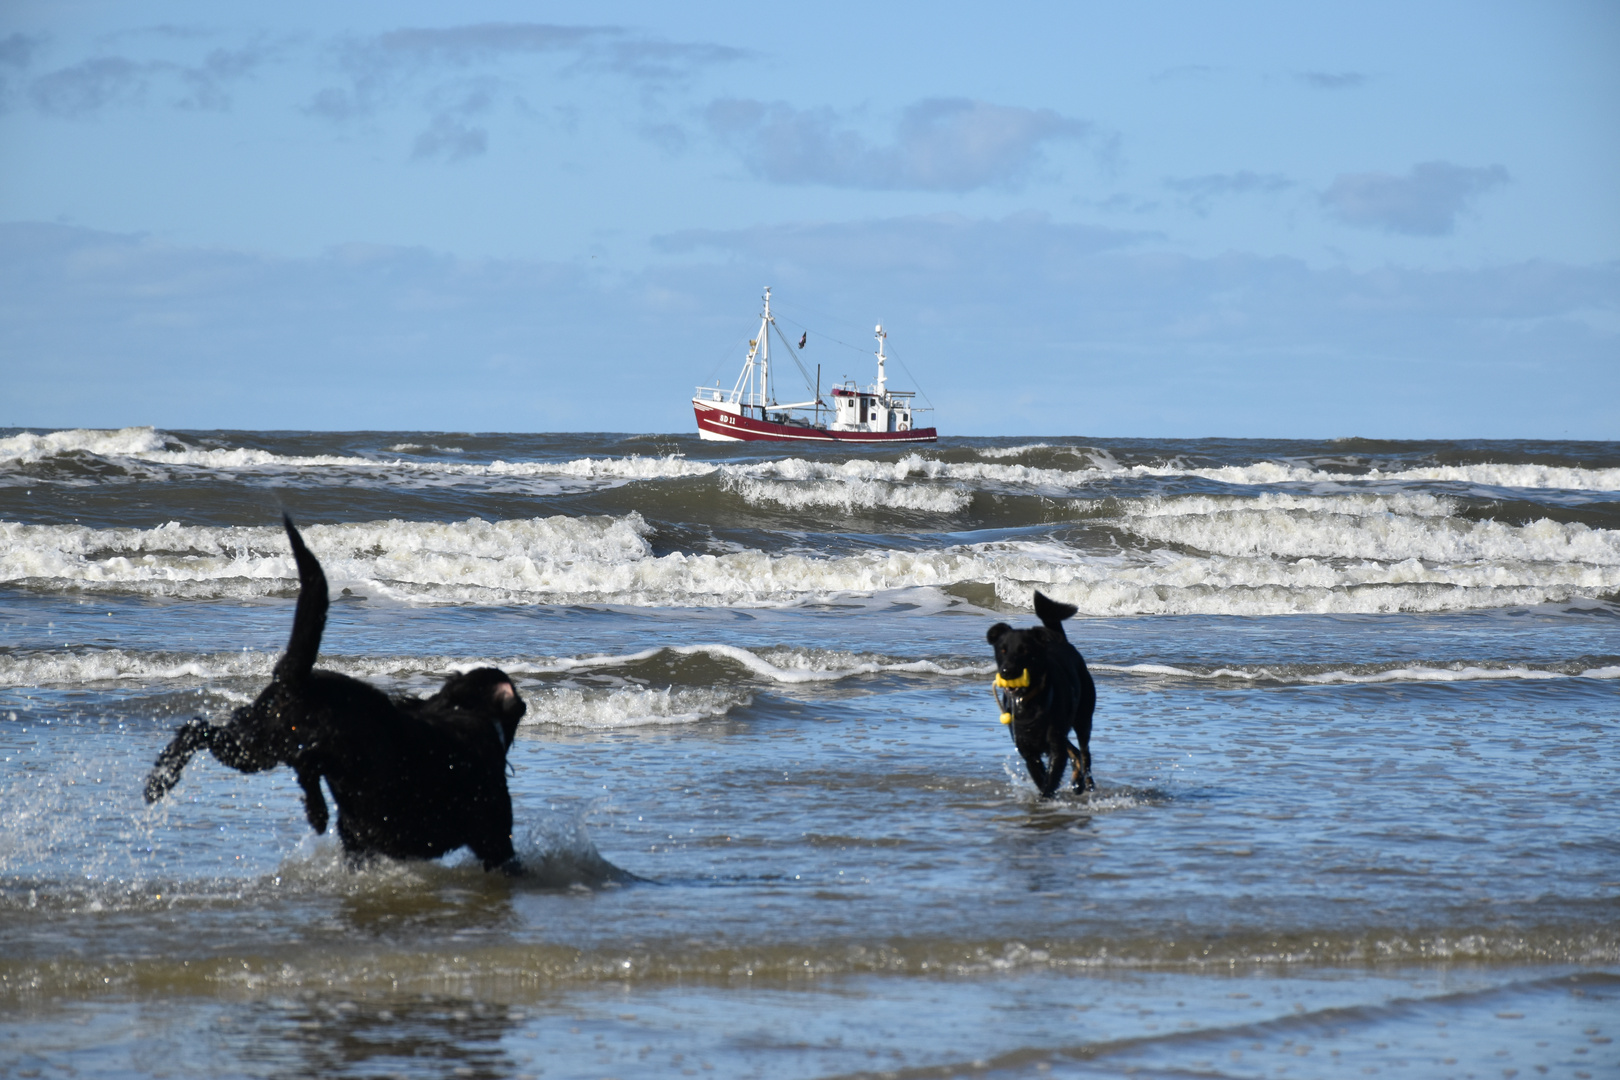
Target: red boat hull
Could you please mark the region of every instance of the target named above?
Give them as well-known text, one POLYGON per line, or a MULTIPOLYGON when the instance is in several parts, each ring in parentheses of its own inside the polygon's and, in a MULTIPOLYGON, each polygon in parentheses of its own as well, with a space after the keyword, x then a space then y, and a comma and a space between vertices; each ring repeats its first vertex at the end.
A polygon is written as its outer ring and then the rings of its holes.
POLYGON ((836 431, 804 424, 787 424, 740 415, 711 407, 702 402, 694 402, 694 410, 700 435, 706 439, 724 441, 771 441, 874 444, 936 442, 938 432, 932 427, 890 432, 836 431))

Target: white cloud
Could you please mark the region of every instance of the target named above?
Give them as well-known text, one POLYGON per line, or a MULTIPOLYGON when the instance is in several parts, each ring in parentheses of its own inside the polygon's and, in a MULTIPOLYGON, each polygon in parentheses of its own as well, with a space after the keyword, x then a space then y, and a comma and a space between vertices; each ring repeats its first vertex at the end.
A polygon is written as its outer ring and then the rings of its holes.
POLYGON ((902 111, 890 142, 875 145, 830 109, 799 110, 783 103, 765 103, 744 98, 713 101, 704 115, 711 133, 738 154, 753 174, 772 182, 875 189, 966 191, 988 186, 1015 187, 1040 163, 1042 146, 1054 141, 1083 141, 1095 133, 1094 125, 1044 109, 1032 109, 957 98, 921 100, 902 111))
POLYGON ((27 67, 31 62, 34 51, 41 45, 41 39, 17 32, 0 39, 0 65, 20 68, 27 67))
POLYGON ((106 55, 89 58, 44 74, 31 81, 28 98, 39 112, 60 117, 83 117, 113 106, 142 105, 160 89, 167 91, 167 102, 175 108, 221 111, 231 108, 230 86, 252 75, 276 54, 277 48, 259 41, 236 49, 214 48, 194 64, 163 59, 143 60, 120 55, 106 55))
POLYGON ((1334 72, 1308 71, 1299 73, 1296 77, 1302 82, 1317 89, 1336 90, 1355 88, 1364 85, 1369 79, 1364 73, 1350 71, 1334 72))
POLYGON ((1415 165, 1405 176, 1376 173, 1347 174, 1339 176, 1321 196, 1322 205, 1336 218, 1350 225, 1415 236, 1437 236, 1452 233, 1459 215, 1484 193, 1509 181, 1509 175, 1502 166, 1468 167, 1437 161, 1415 165))
POLYGON ((30 86, 30 100, 40 111, 51 115, 73 117, 96 111, 113 104, 137 103, 143 100, 152 75, 159 69, 158 65, 137 62, 124 57, 104 56, 89 59, 36 78, 30 86))
MULTIPOLYGON (((427 125, 415 138, 411 159, 459 161, 486 153, 491 143, 488 124, 470 122, 470 115, 493 113, 499 98, 523 112, 518 85, 533 73, 522 68, 540 56, 559 60, 564 74, 588 72, 626 80, 648 93, 689 79, 709 68, 732 63, 749 55, 743 50, 714 44, 670 42, 641 36, 618 26, 570 26, 534 23, 482 23, 436 28, 405 28, 369 37, 342 41, 333 52, 346 81, 320 89, 302 106, 306 115, 341 123, 363 119, 385 110, 425 108, 429 114, 427 125), (479 87, 480 106, 444 105, 445 100, 462 94, 469 78, 479 87)), ((669 124, 645 129, 662 132, 661 145, 672 146, 669 124)))
POLYGON ((1215 198, 1247 194, 1272 194, 1294 187, 1295 183, 1283 175, 1274 173, 1260 174, 1247 169, 1232 173, 1219 173, 1180 178, 1167 178, 1164 182, 1167 187, 1181 195, 1189 207, 1201 214, 1207 213, 1211 203, 1215 198))
POLYGON ((435 116, 427 128, 416 137, 411 158, 418 160, 438 158, 454 162, 481 155, 487 151, 488 135, 485 129, 468 123, 453 113, 441 113, 435 116))

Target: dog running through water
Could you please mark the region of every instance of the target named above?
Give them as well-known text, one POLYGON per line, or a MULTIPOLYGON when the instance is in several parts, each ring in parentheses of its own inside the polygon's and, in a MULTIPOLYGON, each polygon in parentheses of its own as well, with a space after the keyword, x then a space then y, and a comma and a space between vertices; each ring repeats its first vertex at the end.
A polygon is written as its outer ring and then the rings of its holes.
POLYGON ((300 589, 288 648, 273 670, 271 681, 252 704, 235 709, 228 723, 216 726, 198 717, 184 724, 158 758, 143 791, 147 803, 157 802, 174 787, 190 757, 205 747, 223 764, 247 774, 290 765, 302 790, 307 820, 318 834, 326 831, 329 811, 320 785, 323 779, 337 805, 337 831, 351 863, 377 856, 431 859, 467 845, 489 870, 521 871, 512 842, 513 818, 506 778, 506 756, 526 707, 506 673, 489 667, 451 676, 430 698, 389 697, 371 685, 342 674, 315 669, 329 604, 326 575, 289 517, 282 517, 299 572, 300 589))
POLYGON ((1068 640, 1061 622, 1077 613, 1076 606, 1054 601, 1036 590, 1033 609, 1043 625, 1019 631, 1004 623, 995 623, 986 634, 996 656, 995 693, 1003 707, 1002 722, 1010 726, 1013 741, 1042 797, 1051 797, 1060 784, 1068 761, 1074 765, 1073 790, 1094 791, 1089 740, 1097 691, 1082 656, 1068 640), (1072 729, 1078 742, 1077 746, 1067 738, 1072 729))

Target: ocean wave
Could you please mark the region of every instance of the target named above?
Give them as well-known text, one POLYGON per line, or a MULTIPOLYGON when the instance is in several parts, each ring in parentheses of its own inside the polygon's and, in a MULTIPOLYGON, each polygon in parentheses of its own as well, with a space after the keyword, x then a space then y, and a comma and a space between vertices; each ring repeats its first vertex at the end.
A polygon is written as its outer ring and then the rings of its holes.
POLYGON ((607 654, 575 658, 561 658, 526 670, 538 673, 569 672, 611 669, 629 669, 651 661, 674 658, 702 657, 735 665, 761 681, 787 685, 838 681, 860 675, 880 673, 901 673, 939 675, 989 674, 994 668, 987 663, 963 663, 958 660, 900 659, 873 654, 802 648, 770 648, 758 651, 732 645, 709 643, 683 646, 667 646, 624 655, 607 654))
MULTIPOLYGON (((560 461, 497 461, 477 463, 348 455, 288 455, 241 447, 205 448, 149 426, 114 430, 70 429, 41 434, 22 433, 0 439, 0 466, 32 465, 63 455, 88 454, 111 461, 179 469, 386 473, 414 477, 419 482, 486 479, 549 480, 612 484, 641 480, 666 480, 719 474, 758 481, 910 484, 915 481, 1010 485, 1054 492, 1083 490, 1108 480, 1198 478, 1238 487, 1439 483, 1493 489, 1620 492, 1620 468, 1589 468, 1509 462, 1460 465, 1420 465, 1349 472, 1286 459, 1207 467, 1173 459, 1156 464, 1123 465, 1104 449, 1041 443, 974 449, 979 461, 947 461, 926 452, 912 452, 891 460, 863 459, 832 461, 793 458, 745 464, 726 464, 688 459, 679 453, 659 456, 586 457, 560 461), (1010 459, 1028 455, 1048 460, 1066 454, 1079 459, 1074 469, 1008 463, 1010 459)), ((802 496, 775 489, 754 489, 754 497, 793 506, 868 506, 858 486, 847 496, 828 489, 802 496)), ((965 495, 920 495, 918 508, 951 512, 964 506, 965 495)), ((404 442, 387 446, 388 453, 463 452, 424 443, 404 442)))
POLYGON ((1456 499, 1420 492, 1356 492, 1316 495, 1285 492, 1264 492, 1254 495, 1186 495, 1158 496, 1118 501, 1129 517, 1136 518, 1216 516, 1234 511, 1282 511, 1315 514, 1340 518, 1381 517, 1392 515, 1425 519, 1449 517, 1455 514, 1458 506, 1456 499))
MULTIPOLYGON (((105 958, 89 954, 69 961, 0 957, 0 1000, 116 994, 196 995, 341 990, 344 994, 486 995, 490 986, 728 984, 742 980, 793 983, 841 975, 938 978, 1021 972, 1154 971, 1222 972, 1255 967, 1398 966, 1441 963, 1611 964, 1620 958, 1620 934, 1601 922, 1508 928, 1439 926, 1386 928, 1290 927, 1165 935, 1018 938, 929 936, 909 938, 855 936, 833 943, 811 935, 766 943, 642 939, 631 945, 506 941, 494 944, 460 941, 403 949, 374 934, 343 948, 304 951, 294 962, 279 953, 172 959, 161 955, 105 958)), ((199 910, 261 892, 281 898, 304 891, 323 896, 335 891, 384 896, 451 880, 479 881, 478 870, 387 865, 341 880, 328 848, 307 859, 309 869, 292 862, 270 881, 234 883, 212 889, 154 881, 137 890, 102 887, 37 895, 35 910, 63 918, 86 912, 199 910)))
POLYGON ((1223 555, 1265 554, 1282 557, 1378 560, 1385 563, 1412 560, 1449 563, 1555 563, 1620 566, 1620 532, 1543 519, 1522 526, 1446 517, 1446 501, 1408 494, 1386 499, 1304 499, 1273 494, 1239 502, 1196 497, 1143 500, 1129 505, 1122 525, 1140 537, 1223 555))
POLYGON ((827 507, 840 509, 847 513, 881 508, 911 510, 947 514, 963 510, 971 501, 971 494, 955 488, 908 485, 876 480, 858 479, 777 482, 753 479, 732 474, 725 477, 724 486, 740 495, 747 503, 754 505, 769 503, 796 510, 827 507))
POLYGON ((467 452, 463 448, 442 446, 435 444, 407 443, 392 444, 386 448, 389 452, 405 453, 435 452, 439 453, 460 454, 467 452))
MULTIPOLYGON (((532 708, 528 722, 570 724, 569 716, 674 718, 667 723, 723 713, 749 696, 748 686, 788 686, 833 683, 866 676, 890 674, 951 678, 988 677, 995 672, 991 662, 959 657, 904 659, 875 654, 795 647, 748 648, 716 643, 652 648, 634 653, 552 657, 381 656, 321 655, 319 667, 361 679, 396 684, 403 691, 429 691, 447 674, 493 664, 519 680, 532 708), (619 688, 611 692, 625 696, 608 701, 599 687, 556 683, 556 676, 604 676, 643 683, 666 683, 665 689, 619 688), (721 681, 746 688, 708 701, 702 695, 721 681), (536 700, 554 701, 555 706, 537 707, 536 700), (694 659, 710 662, 692 668, 694 659)), ((1568 680, 1620 681, 1620 662, 1612 657, 1588 657, 1538 664, 1498 660, 1460 660, 1447 663, 1295 664, 1248 667, 1154 663, 1114 664, 1092 661, 1092 671, 1135 677, 1298 685, 1568 680)), ((104 682, 142 685, 268 679, 280 653, 264 651, 182 653, 171 651, 148 652, 117 649, 0 651, 0 687, 82 686, 104 682)))
POLYGON ((689 687, 656 689, 643 687, 622 687, 603 690, 572 687, 547 687, 536 691, 526 691, 524 696, 529 708, 522 726, 548 726, 600 730, 659 725, 680 725, 726 715, 733 707, 745 707, 753 701, 750 693, 735 689, 689 687))
POLYGON ((1069 470, 977 462, 951 462, 913 452, 893 460, 853 459, 840 462, 791 458, 734 466, 724 466, 722 471, 729 476, 744 476, 759 480, 776 480, 799 483, 821 481, 906 483, 914 480, 999 483, 1066 491, 1082 488, 1099 480, 1105 473, 1097 467, 1069 470))
POLYGON ((0 687, 80 686, 93 683, 122 682, 145 684, 168 681, 202 681, 227 678, 268 678, 278 656, 259 652, 175 653, 101 649, 90 651, 57 652, 33 650, 13 652, 0 650, 0 687))
POLYGON ((1591 469, 1521 464, 1483 464, 1463 466, 1422 466, 1386 471, 1373 468, 1359 472, 1323 469, 1312 465, 1281 461, 1263 461, 1244 465, 1197 466, 1175 461, 1154 465, 1122 465, 1104 452, 1086 452, 1084 465, 1070 469, 999 463, 1003 459, 1037 451, 1040 445, 1026 447, 981 449, 979 453, 998 462, 951 462, 916 451, 893 460, 855 459, 831 462, 793 458, 720 468, 724 473, 790 481, 882 481, 897 483, 918 480, 1002 484, 1057 491, 1083 490, 1112 479, 1205 479, 1236 487, 1253 487, 1317 485, 1358 486, 1398 483, 1452 483, 1478 487, 1547 490, 1620 491, 1620 469, 1591 469))
POLYGON ((1520 464, 1482 464, 1462 466, 1421 466, 1385 471, 1375 467, 1362 472, 1333 471, 1276 460, 1243 465, 1199 467, 1180 464, 1123 466, 1109 471, 1116 475, 1162 478, 1192 477, 1245 487, 1291 484, 1361 484, 1405 482, 1440 482, 1490 488, 1517 488, 1537 490, 1620 491, 1620 469, 1598 469, 1520 464))
POLYGON ((1478 464, 1462 466, 1420 466, 1383 473, 1374 468, 1368 475, 1368 479, 1388 479, 1400 481, 1433 481, 1508 488, 1599 491, 1620 491, 1620 469, 1596 469, 1528 464, 1478 464))
POLYGON ((1225 667, 1206 669, 1151 663, 1124 665, 1089 663, 1090 670, 1136 676, 1307 685, 1407 683, 1587 679, 1604 681, 1620 679, 1620 665, 1587 666, 1577 661, 1543 667, 1503 663, 1490 665, 1467 663, 1438 666, 1401 664, 1369 665, 1341 668, 1326 665, 1243 668, 1225 667))
POLYGON ((151 427, 131 427, 116 430, 71 429, 39 434, 25 432, 0 439, 0 464, 31 464, 64 454, 87 453, 104 457, 123 457, 164 451, 169 445, 168 440, 151 427))
MULTIPOLYGON (((552 570, 566 575, 575 564, 629 565, 650 555, 649 526, 637 513, 621 517, 574 518, 565 516, 496 522, 471 519, 461 522, 386 522, 305 526, 303 536, 318 553, 334 588, 351 581, 380 587, 499 581, 507 588, 546 590, 552 570)), ((174 522, 152 529, 96 529, 75 525, 30 525, 0 521, 0 582, 52 582, 79 588, 118 587, 163 594, 163 586, 185 583, 234 582, 237 588, 221 595, 263 595, 298 579, 284 532, 280 528, 187 526, 174 522)))
MULTIPOLYGON (((951 676, 991 674, 993 667, 986 662, 965 662, 959 659, 899 659, 880 655, 798 647, 773 647, 756 651, 734 645, 710 643, 652 648, 633 653, 551 657, 369 656, 322 653, 317 666, 361 679, 391 681, 423 688, 447 674, 492 665, 529 684, 554 676, 607 675, 703 686, 721 678, 751 678, 763 684, 794 685, 834 682, 865 675, 887 673, 951 676), (681 664, 701 658, 729 670, 718 674, 710 667, 684 674, 681 664)), ((267 681, 280 653, 245 650, 208 652, 142 651, 113 648, 58 650, 27 649, 0 649, 0 686, 76 686, 95 683, 141 684, 249 679, 267 681)))
POLYGON ((1035 443, 1005 447, 985 447, 977 448, 976 452, 979 456, 993 460, 997 460, 1021 456, 1039 451, 1048 451, 1053 450, 1077 452, 1077 448, 1060 446, 1055 447, 1047 443, 1035 443))
MULTIPOLYGON (((283 470, 287 471, 336 470, 413 474, 428 478, 559 479, 620 482, 711 475, 720 468, 715 464, 689 460, 681 455, 609 457, 586 457, 560 461, 466 463, 397 458, 373 458, 350 455, 287 455, 249 448, 202 449, 147 426, 110 431, 78 429, 40 435, 24 434, 0 439, 0 464, 32 464, 62 455, 85 453, 115 461, 210 470, 283 470)), ((463 453, 457 449, 402 442, 387 449, 395 453, 434 451, 463 453)))
MULTIPOLYGON (((1167 516, 1154 509, 1142 517, 1124 516, 1123 527, 1151 542, 1141 549, 1090 553, 1054 540, 1001 541, 922 550, 866 550, 838 557, 748 549, 721 554, 654 553, 648 538, 652 530, 640 515, 447 522, 382 522, 309 526, 304 533, 334 588, 389 601, 465 604, 602 603, 642 606, 780 606, 909 590, 991 585, 1002 602, 1021 606, 1035 587, 1090 614, 1258 614, 1461 610, 1607 596, 1620 592, 1620 561, 1616 533, 1543 521, 1520 527, 1442 519, 1294 514, 1281 510, 1167 516)), ((280 529, 168 525, 148 530, 0 523, 0 583, 53 591, 104 591, 166 596, 243 598, 289 593, 297 574, 280 529)))

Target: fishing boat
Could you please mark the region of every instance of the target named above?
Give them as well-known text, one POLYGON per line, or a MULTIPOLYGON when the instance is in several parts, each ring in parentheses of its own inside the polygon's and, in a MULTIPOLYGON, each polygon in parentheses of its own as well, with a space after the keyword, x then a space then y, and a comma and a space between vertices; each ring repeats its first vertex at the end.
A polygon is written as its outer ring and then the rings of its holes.
MULTIPOLYGON (((887 385, 885 344, 887 335, 880 324, 875 328, 877 372, 876 382, 863 388, 850 379, 830 388, 831 404, 823 402, 818 364, 813 399, 782 404, 776 400, 771 374, 770 333, 774 334, 810 384, 809 376, 771 313, 771 289, 767 286, 758 334, 750 341, 747 358, 734 387, 728 392, 719 385, 698 387, 692 400, 700 438, 709 441, 780 441, 834 443, 908 443, 937 441, 935 427, 914 427, 914 391, 890 390, 887 385)), ((799 348, 804 346, 807 334, 800 337, 799 348)))

